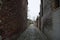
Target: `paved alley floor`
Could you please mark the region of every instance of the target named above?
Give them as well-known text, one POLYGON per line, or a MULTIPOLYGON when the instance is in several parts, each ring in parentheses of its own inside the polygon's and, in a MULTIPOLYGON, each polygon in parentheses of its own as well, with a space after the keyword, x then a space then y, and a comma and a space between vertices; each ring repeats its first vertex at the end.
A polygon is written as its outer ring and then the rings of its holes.
POLYGON ((22 33, 20 37, 19 36, 18 40, 47 40, 47 37, 45 36, 44 35, 41 31, 40 33, 40 31, 37 27, 36 28, 34 24, 31 24, 26 30, 26 31, 22 33))

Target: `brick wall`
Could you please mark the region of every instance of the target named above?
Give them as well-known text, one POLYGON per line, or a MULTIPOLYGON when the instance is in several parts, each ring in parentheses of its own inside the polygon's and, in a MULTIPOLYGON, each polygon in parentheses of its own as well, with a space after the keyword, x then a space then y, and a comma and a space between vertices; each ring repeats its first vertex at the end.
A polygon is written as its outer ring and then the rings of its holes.
POLYGON ((26 27, 27 17, 27 1, 25 0, 24 6, 23 4, 24 0, 2 0, 3 3, 1 8, 0 15, 0 28, 3 32, 2 31, 2 36, 3 40, 6 38, 10 38, 10 40, 13 40, 11 39, 13 35, 17 35, 17 34, 22 32, 26 29, 27 25, 26 27), (25 11, 24 9, 25 7, 25 11))
MULTIPOLYGON (((58 4, 56 5, 56 3, 55 2, 57 2, 57 0, 43 0, 43 4, 40 5, 43 5, 43 10, 41 9, 42 10, 42 13, 41 14, 43 14, 43 16, 41 17, 41 30, 48 37, 48 40, 60 40, 60 32, 59 32, 59 29, 60 27, 59 26, 60 26, 60 21, 59 21, 60 19, 59 18, 60 18, 59 14, 60 15, 59 12, 60 12, 60 8, 59 8, 60 6, 56 7, 58 4), (58 36, 57 36, 58 35, 58 36)), ((60 2, 59 3, 60 3, 60 2)), ((60 4, 59 5, 60 5, 60 4)))

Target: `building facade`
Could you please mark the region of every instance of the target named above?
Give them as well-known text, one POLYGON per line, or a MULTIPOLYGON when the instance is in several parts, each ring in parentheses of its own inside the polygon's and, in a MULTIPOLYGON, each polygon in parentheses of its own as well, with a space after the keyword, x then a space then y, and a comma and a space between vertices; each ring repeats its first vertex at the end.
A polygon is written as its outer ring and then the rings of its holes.
POLYGON ((2 37, 2 40, 16 40, 17 38, 20 34, 21 33, 26 29, 27 25, 27 3, 28 5, 27 0, 1 0, 2 3, 1 4, 0 9, 1 7, 0 12, 0 33, 2 37))
POLYGON ((60 29, 60 20, 59 22, 60 19, 60 15, 59 17, 60 13, 60 7, 59 9, 60 5, 60 0, 41 0, 41 5, 40 9, 41 7, 40 16, 42 18, 39 19, 41 23, 40 28, 42 32, 46 35, 49 40, 60 40, 60 31, 59 33, 60 29))

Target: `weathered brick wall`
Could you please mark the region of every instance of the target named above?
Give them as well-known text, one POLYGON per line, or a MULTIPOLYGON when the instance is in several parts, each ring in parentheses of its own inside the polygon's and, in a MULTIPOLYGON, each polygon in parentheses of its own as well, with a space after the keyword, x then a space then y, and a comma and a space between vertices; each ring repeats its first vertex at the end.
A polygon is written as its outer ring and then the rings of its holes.
POLYGON ((8 38, 10 38, 10 40, 13 40, 11 39, 13 35, 18 35, 16 34, 20 33, 24 31, 24 28, 25 30, 27 26, 26 25, 27 19, 26 21, 27 17, 27 3, 26 5, 27 1, 25 0, 24 6, 23 4, 24 0, 2 0, 3 3, 1 8, 0 15, 0 28, 3 32, 2 33, 2 37, 3 39, 8 38), (25 11, 24 9, 25 7, 25 11))
POLYGON ((43 5, 43 16, 41 18, 41 30, 50 40, 52 28, 52 0, 43 0, 43 4, 40 5, 43 5))
POLYGON ((60 40, 60 8, 58 8, 54 11, 53 12, 52 17, 53 19, 52 18, 53 26, 52 36, 52 40, 60 40))
MULTIPOLYGON (((47 21, 51 20, 52 16, 51 17, 52 13, 52 8, 51 10, 52 6, 51 3, 52 5, 52 1, 50 0, 43 0, 43 4, 40 5, 43 5, 43 16, 41 18, 41 22, 43 22, 44 22, 46 28, 47 24, 49 24, 51 22, 47 23, 48 22, 47 21), (46 21, 46 22, 45 22, 45 21, 46 21)), ((43 24, 43 23, 42 23, 42 24, 43 24)))
MULTIPOLYGON (((60 21, 59 20, 60 20, 59 17, 60 14, 59 14, 60 8, 59 8, 60 6, 56 7, 58 4, 54 3, 57 2, 57 0, 43 0, 43 4, 40 4, 43 5, 43 16, 41 17, 41 28, 43 33, 49 38, 49 40, 59 40, 60 39, 60 36, 59 36, 60 35, 59 29, 60 27, 59 26, 60 26, 60 21), (57 10, 58 9, 58 10, 57 10), (57 36, 58 35, 58 36, 57 36)), ((60 2, 59 3, 60 3, 60 2)), ((60 4, 59 4, 60 5, 60 4)))
POLYGON ((51 13, 52 1, 50 0, 43 0, 43 15, 45 15, 49 13, 51 13))

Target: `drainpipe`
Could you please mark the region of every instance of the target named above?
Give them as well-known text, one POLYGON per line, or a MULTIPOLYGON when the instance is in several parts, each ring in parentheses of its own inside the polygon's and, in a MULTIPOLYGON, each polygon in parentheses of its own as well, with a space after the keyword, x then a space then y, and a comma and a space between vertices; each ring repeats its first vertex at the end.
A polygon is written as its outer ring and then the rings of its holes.
POLYGON ((42 17, 43 15, 43 0, 41 0, 41 4, 42 12, 42 17))
MULTIPOLYGON (((41 17, 42 19, 43 13, 43 0, 41 0, 41 8, 42 12, 41 17)), ((43 22, 41 20, 41 29, 42 33, 44 29, 43 25, 43 22)))

